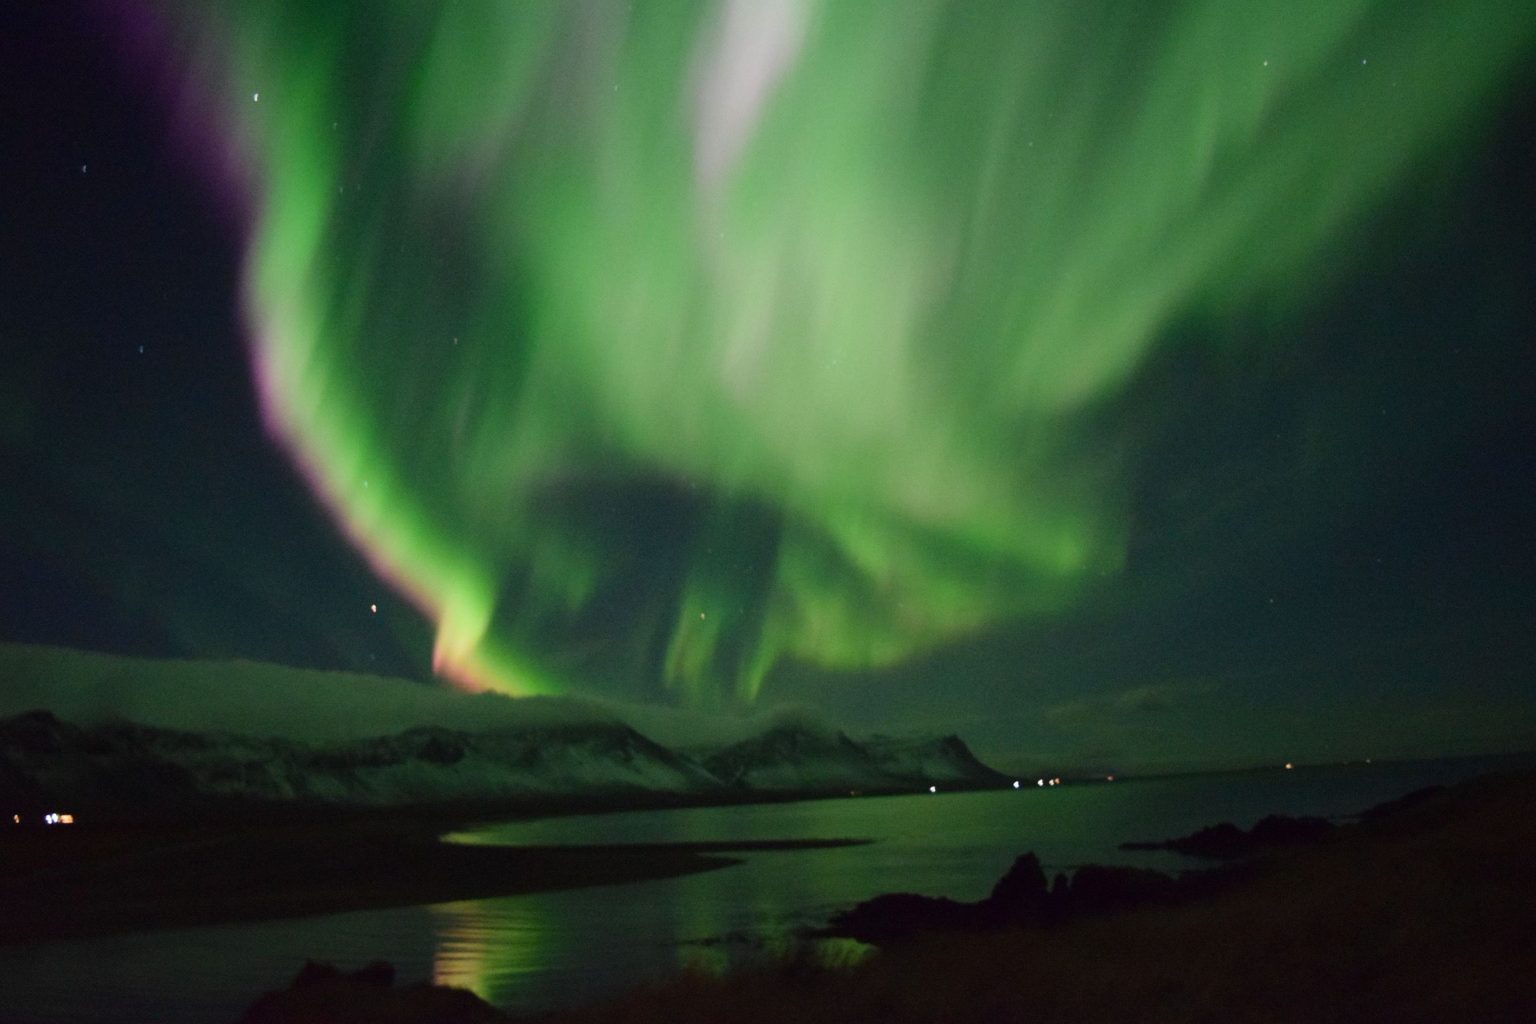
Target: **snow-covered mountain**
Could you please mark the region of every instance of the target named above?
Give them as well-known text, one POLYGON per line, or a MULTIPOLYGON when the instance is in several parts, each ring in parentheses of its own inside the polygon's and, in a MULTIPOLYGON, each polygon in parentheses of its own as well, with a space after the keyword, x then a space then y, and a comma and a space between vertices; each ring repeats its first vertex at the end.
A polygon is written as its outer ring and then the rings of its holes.
POLYGON ((840 731, 810 722, 780 724, 754 738, 729 746, 702 759, 705 766, 727 785, 747 790, 833 792, 853 790, 875 792, 920 788, 933 784, 959 785, 972 788, 1005 784, 1005 777, 979 762, 958 737, 907 739, 879 737, 860 743, 840 731))
POLYGON ((328 744, 163 729, 118 721, 82 728, 40 710, 0 720, 0 809, 10 813, 64 808, 159 812, 223 801, 375 807, 477 802, 671 798, 728 800, 759 793, 823 794, 906 790, 932 784, 981 786, 1001 784, 1002 777, 977 761, 957 738, 856 742, 837 730, 805 723, 776 725, 758 736, 696 758, 667 749, 620 722, 505 727, 478 733, 426 726, 383 737, 328 744))
POLYGON ((971 787, 1001 786, 1010 784, 1012 780, 981 762, 958 736, 950 735, 938 738, 873 736, 861 742, 873 761, 889 776, 919 784, 923 783, 961 785, 971 787))
POLYGON ((774 726, 757 736, 728 746, 705 757, 703 764, 726 785, 743 790, 768 791, 814 791, 831 788, 864 790, 881 788, 890 781, 875 763, 867 751, 840 731, 804 723, 789 723, 774 726))
POLYGON ((0 800, 7 804, 166 808, 224 798, 273 802, 298 802, 369 806, 631 794, 703 794, 720 789, 718 781, 701 766, 654 743, 621 723, 537 727, 473 733, 430 727, 374 739, 321 746, 286 740, 185 732, 117 722, 83 729, 39 710, 0 722, 0 800))

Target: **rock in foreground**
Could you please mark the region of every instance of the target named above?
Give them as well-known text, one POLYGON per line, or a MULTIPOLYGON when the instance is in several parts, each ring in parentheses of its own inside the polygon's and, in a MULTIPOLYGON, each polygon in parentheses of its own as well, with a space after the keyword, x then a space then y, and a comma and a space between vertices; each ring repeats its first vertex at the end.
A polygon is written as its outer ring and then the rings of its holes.
POLYGON ((1331 836, 1337 827, 1324 818, 1271 815, 1261 820, 1248 832, 1227 821, 1203 828, 1189 835, 1162 841, 1121 843, 1120 849, 1129 851, 1168 850, 1189 856, 1219 860, 1236 860, 1270 850, 1316 843, 1331 836))
POLYGON ((827 934, 879 945, 908 940, 925 934, 1058 925, 1077 918, 1174 903, 1193 893, 1204 881, 1177 879, 1157 871, 1133 867, 1082 865, 1071 879, 1060 873, 1049 886, 1037 856, 1031 852, 1019 856, 986 898, 973 904, 909 893, 883 894, 833 916, 827 934))
POLYGON ((506 1024, 510 1019, 467 990, 423 983, 399 988, 394 986, 394 967, 379 961, 353 972, 344 972, 329 964, 306 963, 287 989, 261 995, 240 1019, 239 1024, 506 1024))

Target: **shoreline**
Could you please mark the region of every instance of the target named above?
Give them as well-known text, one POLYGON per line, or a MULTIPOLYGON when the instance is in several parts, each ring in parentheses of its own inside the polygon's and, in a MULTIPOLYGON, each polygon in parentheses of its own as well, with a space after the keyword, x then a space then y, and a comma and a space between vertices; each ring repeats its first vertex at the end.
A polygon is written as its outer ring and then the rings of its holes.
MULTIPOLYGON (((602 798, 573 806, 541 801, 378 808, 327 808, 316 805, 225 805, 204 816, 2 830, 0 846, 0 947, 166 929, 244 923, 648 881, 718 870, 741 862, 731 854, 776 849, 811 849, 868 842, 860 839, 507 846, 443 841, 450 835, 488 824, 572 815, 721 805, 716 801, 665 800, 631 803, 602 798)), ((730 806, 839 798, 827 793, 761 794, 730 806)), ((1131 777, 1115 785, 1158 780, 1131 777)), ((865 794, 862 799, 908 794, 865 794)))
MULTIPOLYGON (((1527 812, 1536 796, 1536 773, 1489 775, 1447 785, 1431 799, 1395 800, 1319 844, 1264 857, 1240 888, 1178 906, 1143 909, 1051 927, 940 936, 881 949, 861 965, 828 968, 803 955, 718 976, 682 975, 583 1007, 485 1019, 565 1021, 711 1021, 738 1015, 846 1023, 855 1020, 1016 1019, 1270 1020, 1265 1006, 1283 1007, 1291 1019, 1346 1020, 1431 1019, 1400 1015, 1420 1003, 1447 1011, 1449 995, 1484 1013, 1476 1019, 1533 1019, 1500 1015, 1506 1007, 1536 1010, 1536 975, 1517 985, 1512 968, 1528 962, 1536 929, 1536 880, 1523 870, 1536 846, 1536 819, 1527 812)), ((582 885, 615 881, 612 870, 670 870, 685 862, 731 863, 730 851, 841 845, 846 840, 482 848, 500 857, 521 855, 582 885)), ((353 822, 356 827, 304 834, 298 825, 285 841, 316 857, 330 844, 365 843, 386 833, 382 823, 353 822)), ((498 888, 559 887, 559 879, 502 877, 498 888)), ((389 843, 412 848, 427 829, 418 821, 414 841, 396 821, 389 843)), ((388 887, 349 879, 350 891, 387 895, 388 887)), ((163 848, 191 853, 186 828, 163 848)), ((422 990, 413 984, 383 991, 390 999, 422 990)), ((374 859, 395 861, 394 846, 374 859)), ((223 846, 251 838, 223 836, 223 846)), ((326 874, 346 876, 346 864, 326 874)))
POLYGON ((893 944, 848 967, 792 956, 781 964, 711 975, 680 976, 593 1005, 525 1017, 550 1024, 699 1024, 725 1019, 780 1019, 812 1024, 949 1020, 999 1021, 1218 1020, 1237 1024, 1292 1020, 1355 1022, 1422 1020, 1528 1021, 1536 1018, 1536 876, 1529 869, 1536 846, 1536 772, 1485 775, 1448 785, 1422 800, 1392 802, 1318 843, 1258 855, 1235 882, 1176 905, 1141 907, 1044 927, 1024 926, 991 931, 940 931, 893 944))
POLYGON ((507 846, 445 842, 431 829, 387 819, 329 825, 306 821, 287 825, 117 829, 37 829, 0 847, 0 947, 177 928, 235 924, 621 884, 681 876, 730 867, 742 862, 729 854, 771 850, 820 849, 866 843, 855 838, 662 843, 507 846))
POLYGON ((450 1019, 551 1024, 710 1024, 722 1020, 794 1020, 807 1024, 917 1024, 936 1020, 985 1021, 1219 1020, 1233 1024, 1268 1024, 1276 1019, 1357 1022, 1420 1020, 1528 1021, 1536 1018, 1536 877, 1528 869, 1536 841, 1536 773, 1484 775, 1387 802, 1313 843, 1263 852, 1225 883, 1176 902, 1147 904, 1061 921, 934 930, 891 943, 855 963, 822 961, 808 946, 771 962, 715 973, 684 972, 581 1007, 520 1014, 497 1010, 464 990, 425 982, 393 986, 393 968, 380 963, 349 973, 310 964, 288 986, 256 997, 242 1024, 300 1024, 322 1006, 335 1021, 422 1024, 450 1019))

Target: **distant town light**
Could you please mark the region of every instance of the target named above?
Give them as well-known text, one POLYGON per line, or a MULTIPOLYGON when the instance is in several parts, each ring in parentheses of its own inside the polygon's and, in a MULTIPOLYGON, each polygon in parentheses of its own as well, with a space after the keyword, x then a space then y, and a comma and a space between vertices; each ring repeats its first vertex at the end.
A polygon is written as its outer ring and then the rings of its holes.
POLYGON ((73 824, 75 820, 73 814, 66 813, 58 815, 58 823, 65 824, 73 824))
POLYGON ((1111 782, 1115 781, 1115 777, 1112 773, 1106 776, 1106 781, 1111 782))
POLYGON ((937 793, 937 789, 936 785, 929 785, 928 789, 930 793, 937 793))
POLYGON ((1045 784, 1043 777, 1042 779, 1037 779, 1037 787, 1043 787, 1045 784))
POLYGON ((1294 766, 1292 762, 1286 762, 1283 767, 1287 770, 1293 770, 1294 766))
POLYGON ((1017 790, 1021 787, 1021 783, 1019 780, 1015 780, 1012 784, 1013 788, 1017 790))

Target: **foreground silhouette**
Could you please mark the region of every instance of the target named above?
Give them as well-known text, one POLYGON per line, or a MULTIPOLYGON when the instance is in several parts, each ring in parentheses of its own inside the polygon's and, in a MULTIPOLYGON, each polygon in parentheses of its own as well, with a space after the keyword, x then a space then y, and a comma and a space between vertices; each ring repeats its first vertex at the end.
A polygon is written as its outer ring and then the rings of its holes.
POLYGON ((1156 842, 1137 841, 1121 843, 1119 849, 1131 851, 1167 850, 1191 856, 1220 860, 1233 860, 1272 850, 1314 843, 1328 838, 1337 826, 1324 818, 1271 815, 1261 820, 1250 830, 1246 831, 1229 822, 1203 828, 1187 836, 1156 842))
MULTIPOLYGON (((1536 1021, 1536 814, 1536 775, 1476 780, 1375 811, 1315 844, 1274 850, 1246 864, 1216 868, 1210 876, 1234 881, 1168 904, 1153 898, 1120 912, 1082 913, 1054 927, 1012 925, 976 930, 923 931, 891 943, 855 966, 815 968, 804 961, 718 977, 694 975, 601 1006, 546 1018, 564 1024, 796 1021, 800 1024, 956 1022, 1275 1022, 1536 1021)), ((1016 883, 1030 904, 1041 881, 1025 860, 982 903, 1001 909, 1016 883)), ((1078 894, 1088 906, 1088 893, 1120 891, 1093 881, 1078 894)))
POLYGON ((388 1022, 446 1024, 502 1024, 510 1019, 468 991, 425 983, 395 988, 395 968, 380 961, 353 972, 342 972, 330 964, 306 963, 287 989, 262 995, 240 1019, 239 1024, 384 1024, 388 1022))
POLYGON ((1202 873, 1177 878, 1149 869, 1091 864, 1079 867, 1071 878, 1059 873, 1049 887, 1037 856, 1032 852, 1019 856, 986 898, 973 904, 908 893, 884 894, 835 915, 823 934, 879 945, 907 940, 928 932, 983 931, 1007 928, 1057 926, 1074 919, 1150 906, 1168 905, 1210 892, 1218 877, 1202 873))
MULTIPOLYGON (((986 899, 973 905, 919 897, 927 917, 901 939, 884 938, 878 952, 853 966, 826 966, 808 951, 777 964, 715 976, 695 973, 637 991, 603 1005, 537 1018, 555 1024, 619 1024, 795 1021, 799 1024, 966 1022, 1207 1021, 1233 1024, 1268 1022, 1536 1021, 1536 874, 1530 870, 1536 843, 1536 776, 1479 779, 1365 815, 1361 824, 1337 828, 1324 843, 1281 849, 1242 866, 1200 874, 1223 882, 1202 893, 1153 872, 1084 868, 1071 882, 1048 885, 1034 857, 1021 857, 986 899), (946 914, 960 927, 933 927, 946 914)), ((241 1024, 494 1021, 509 1020, 480 1005, 481 1017, 450 1017, 466 998, 374 984, 371 992, 355 993, 359 981, 271 999, 241 1024), (445 999, 429 1008, 411 1000, 445 999)), ((899 896, 869 901, 897 908, 908 900, 899 896)), ((887 925, 900 914, 881 912, 887 925)))

